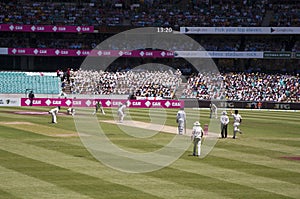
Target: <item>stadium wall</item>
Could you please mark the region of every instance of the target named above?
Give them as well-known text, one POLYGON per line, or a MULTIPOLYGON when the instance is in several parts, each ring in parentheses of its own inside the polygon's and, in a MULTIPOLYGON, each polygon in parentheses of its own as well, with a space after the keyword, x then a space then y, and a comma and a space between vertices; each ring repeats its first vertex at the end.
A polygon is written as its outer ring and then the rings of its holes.
MULTIPOLYGON (((91 98, 87 96, 79 96, 81 97, 65 98, 50 98, 46 97, 36 98, 34 100, 33 106, 70 106, 85 107, 94 106, 96 103, 96 101, 101 101, 104 107, 113 107, 117 106, 121 103, 126 103, 130 102, 129 108, 179 108, 184 106, 186 108, 209 108, 210 103, 214 103, 220 108, 227 108, 231 109, 236 108, 242 109, 263 109, 286 110, 300 110, 300 103, 293 103, 271 102, 262 102, 260 108, 259 108, 258 103, 260 102, 246 101, 212 101, 191 99, 177 100, 129 100, 123 96, 115 96, 110 98, 107 96, 103 98, 95 97, 91 98), (106 103, 110 100, 109 104, 106 103)), ((30 106, 29 100, 28 98, 24 98, 20 95, 0 95, 0 106, 12 106, 16 107, 21 106, 30 106)))
MULTIPOLYGON (((193 108, 197 107, 202 108, 208 108, 210 104, 211 103, 215 103, 217 107, 222 108, 232 108, 251 109, 259 109, 258 104, 260 102, 252 101, 224 101, 226 100, 220 101, 215 100, 213 101, 201 100, 189 99, 185 99, 184 101, 185 107, 189 108, 193 108), (196 102, 198 103, 196 106, 196 102)), ((300 103, 295 103, 275 102, 261 102, 261 109, 268 109, 287 110, 300 110, 300 103)))

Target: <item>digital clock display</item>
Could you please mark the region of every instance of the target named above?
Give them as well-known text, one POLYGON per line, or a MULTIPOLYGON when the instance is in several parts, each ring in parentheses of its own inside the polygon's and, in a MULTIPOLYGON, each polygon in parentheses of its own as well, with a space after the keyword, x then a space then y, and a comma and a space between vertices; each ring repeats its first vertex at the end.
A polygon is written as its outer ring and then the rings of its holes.
POLYGON ((171 27, 158 27, 157 30, 158 33, 171 33, 173 31, 171 27))

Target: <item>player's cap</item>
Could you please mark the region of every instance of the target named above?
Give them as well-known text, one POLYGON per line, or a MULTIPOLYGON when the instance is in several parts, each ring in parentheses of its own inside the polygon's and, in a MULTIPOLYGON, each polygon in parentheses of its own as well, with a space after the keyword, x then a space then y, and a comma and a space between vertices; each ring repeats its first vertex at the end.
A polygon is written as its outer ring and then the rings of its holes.
POLYGON ((227 115, 227 112, 225 111, 222 112, 223 115, 227 115))
POLYGON ((194 126, 200 126, 200 122, 198 121, 197 120, 194 124, 194 126))

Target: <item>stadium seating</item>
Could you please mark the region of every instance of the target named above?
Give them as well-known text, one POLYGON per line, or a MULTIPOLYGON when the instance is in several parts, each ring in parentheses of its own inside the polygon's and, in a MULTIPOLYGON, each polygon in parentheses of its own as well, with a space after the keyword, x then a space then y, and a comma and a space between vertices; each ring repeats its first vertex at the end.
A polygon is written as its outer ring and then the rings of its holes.
POLYGON ((86 1, 66 2, 62 1, 52 2, 44 2, 28 1, 24 3, 17 1, 0 2, 1 13, 0 18, 0 23, 30 24, 59 25, 90 25, 98 27, 101 26, 120 26, 129 25, 137 27, 146 26, 171 26, 177 29, 181 26, 262 26, 266 14, 275 19, 271 21, 273 26, 275 20, 278 26, 283 25, 298 25, 299 14, 297 4, 292 2, 275 3, 264 0, 239 1, 235 0, 219 0, 209 1, 205 0, 181 1, 174 1, 156 0, 154 1, 130 1, 119 4, 119 1, 102 1, 95 3, 97 1, 86 1))
POLYGON ((237 101, 266 101, 270 102, 274 101, 279 102, 300 102, 300 90, 299 88, 300 78, 299 74, 295 76, 291 75, 275 74, 253 73, 239 73, 213 74, 199 73, 199 74, 191 76, 188 80, 186 87, 183 93, 183 98, 197 98, 203 100, 219 99, 237 101))
POLYGON ((20 72, 7 72, 3 71, 5 72, 0 72, 0 93, 26 93, 26 91, 31 90, 35 93, 38 94, 59 94, 60 92, 61 81, 59 77, 46 75, 41 74, 20 72))

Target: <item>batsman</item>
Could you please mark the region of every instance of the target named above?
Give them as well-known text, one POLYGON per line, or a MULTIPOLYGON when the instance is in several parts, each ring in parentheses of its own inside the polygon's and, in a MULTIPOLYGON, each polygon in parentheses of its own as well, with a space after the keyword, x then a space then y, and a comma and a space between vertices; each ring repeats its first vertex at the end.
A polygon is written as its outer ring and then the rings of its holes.
POLYGON ((178 124, 178 134, 181 135, 186 134, 186 114, 184 110, 184 108, 179 108, 181 109, 177 112, 176 121, 178 124))
POLYGON ((199 121, 196 121, 194 124, 192 131, 191 140, 192 140, 194 144, 193 151, 193 156, 200 156, 201 154, 201 143, 203 135, 203 130, 199 121))

